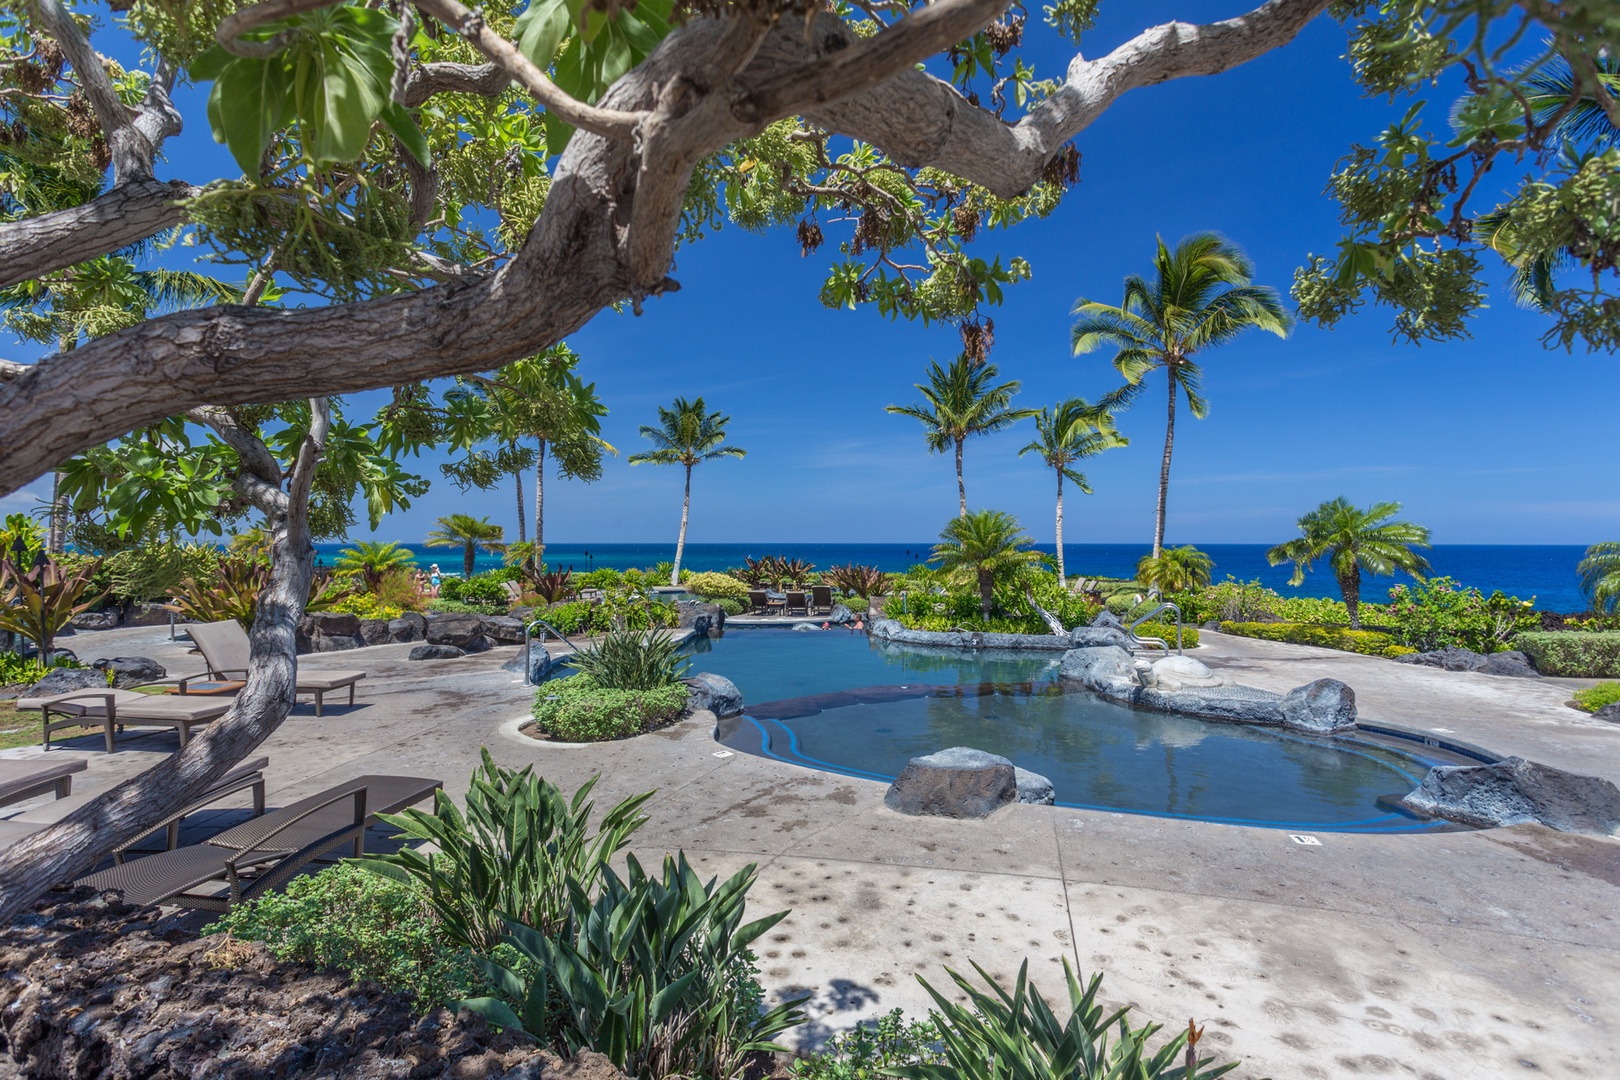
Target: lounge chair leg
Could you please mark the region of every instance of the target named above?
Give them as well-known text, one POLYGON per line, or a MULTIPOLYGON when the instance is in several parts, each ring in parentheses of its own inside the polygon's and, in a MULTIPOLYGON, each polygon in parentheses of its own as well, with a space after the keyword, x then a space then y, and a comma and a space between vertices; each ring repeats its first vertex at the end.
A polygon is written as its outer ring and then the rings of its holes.
POLYGON ((349 688, 350 692, 349 697, 349 705, 352 707, 355 703, 356 683, 350 683, 349 688))
POLYGON ((189 725, 184 722, 180 722, 177 726, 179 741, 179 746, 183 749, 187 744, 189 740, 189 725))
POLYGON ((319 690, 315 690, 315 710, 317 717, 323 716, 323 692, 319 690))
POLYGON ((58 799, 64 798, 70 795, 72 790, 72 776, 65 776, 56 780, 55 785, 55 797, 58 799))
POLYGON ((115 726, 114 722, 109 719, 104 727, 106 751, 110 754, 115 752, 114 744, 115 734, 114 730, 115 726))
POLYGON ((254 813, 255 816, 262 816, 265 812, 265 783, 262 778, 252 785, 254 813))

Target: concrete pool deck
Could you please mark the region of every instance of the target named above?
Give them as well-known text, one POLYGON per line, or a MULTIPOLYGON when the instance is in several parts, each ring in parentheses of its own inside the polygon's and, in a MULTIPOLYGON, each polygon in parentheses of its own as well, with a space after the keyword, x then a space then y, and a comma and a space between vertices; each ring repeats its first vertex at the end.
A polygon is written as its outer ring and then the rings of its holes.
MULTIPOLYGON (((659 789, 634 848, 645 863, 680 848, 707 874, 759 863, 759 909, 794 911, 756 950, 768 990, 813 994, 810 1042, 896 1006, 921 1015, 929 1003, 913 975, 946 987, 945 964, 968 972, 970 959, 1008 980, 1024 957, 1049 998, 1062 996, 1061 961, 1105 974, 1104 998, 1165 1024, 1208 1023, 1205 1047, 1243 1060, 1238 1077, 1612 1077, 1620 1020, 1620 842, 1561 834, 1540 827, 1395 835, 1323 833, 1304 846, 1282 831, 1064 808, 1011 806, 983 823, 907 818, 882 807, 884 785, 742 755, 722 756, 700 720, 627 742, 564 750, 501 732, 526 711, 532 695, 499 665, 517 652, 512 647, 453 661, 405 662, 406 644, 302 658, 307 668, 366 668, 358 705, 318 717, 303 703, 264 746, 272 806, 365 771, 437 775, 459 796, 485 744, 503 765, 530 764, 568 789, 598 771, 597 805, 651 788, 659 789)), ((1371 658, 1208 633, 1196 655, 1220 674, 1276 691, 1329 675, 1355 687, 1363 718, 1419 729, 1445 729, 1453 738, 1620 782, 1620 729, 1564 707, 1572 683, 1433 671, 1371 658)), ((91 733, 50 752, 84 757, 75 791, 99 791, 176 749, 172 734, 123 739, 110 756, 91 733)), ((62 642, 84 658, 146 654, 180 674, 196 665, 162 627, 79 634, 62 642)))

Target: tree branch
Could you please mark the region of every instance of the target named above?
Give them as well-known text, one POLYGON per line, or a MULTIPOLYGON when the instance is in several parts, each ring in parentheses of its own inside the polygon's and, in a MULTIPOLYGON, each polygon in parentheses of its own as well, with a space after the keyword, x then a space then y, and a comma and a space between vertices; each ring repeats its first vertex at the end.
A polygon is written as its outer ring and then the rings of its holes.
POLYGON ((408 107, 418 107, 438 93, 466 93, 484 96, 497 96, 511 84, 513 76, 505 67, 494 62, 478 65, 440 62, 416 66, 411 70, 402 103, 408 107))
POLYGON ((200 193, 200 189, 182 181, 162 182, 150 178, 124 183, 79 206, 0 224, 0 288, 114 252, 185 222, 183 201, 200 193))
POLYGON ((264 0, 233 13, 222 19, 216 31, 216 38, 223 48, 238 56, 261 59, 274 55, 284 48, 291 36, 290 31, 284 31, 264 42, 252 42, 240 40, 242 35, 274 22, 341 2, 339 0, 264 0))

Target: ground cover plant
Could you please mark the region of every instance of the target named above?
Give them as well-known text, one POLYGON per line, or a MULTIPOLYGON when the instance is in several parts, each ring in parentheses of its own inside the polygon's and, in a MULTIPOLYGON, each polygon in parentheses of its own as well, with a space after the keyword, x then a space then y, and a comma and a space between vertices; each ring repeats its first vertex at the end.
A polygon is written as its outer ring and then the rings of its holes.
POLYGON ((1590 687, 1575 691, 1572 696, 1577 707, 1587 712, 1595 712, 1607 706, 1620 703, 1620 681, 1605 681, 1590 687))
POLYGON ((1353 630, 1343 627, 1278 622, 1268 623, 1223 621, 1218 625, 1221 632, 1234 635, 1293 644, 1309 645, 1374 656, 1392 658, 1417 651, 1389 634, 1370 630, 1353 630))
POLYGON ((571 655, 568 662, 580 672, 575 676, 546 682, 537 691, 532 717, 540 731, 564 742, 584 742, 626 738, 672 722, 684 713, 689 692, 681 679, 690 663, 675 636, 655 631, 620 630, 610 633, 595 645, 571 655))
POLYGON ((1612 631, 1581 633, 1535 631, 1516 634, 1512 641, 1513 647, 1527 654, 1538 671, 1544 675, 1581 678, 1620 678, 1620 632, 1612 631))

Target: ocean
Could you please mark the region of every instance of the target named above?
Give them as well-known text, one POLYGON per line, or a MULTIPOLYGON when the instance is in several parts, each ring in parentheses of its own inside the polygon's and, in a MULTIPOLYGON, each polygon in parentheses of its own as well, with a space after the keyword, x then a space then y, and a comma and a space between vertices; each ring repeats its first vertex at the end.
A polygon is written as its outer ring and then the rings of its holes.
MULTIPOLYGON (((1588 607, 1579 591, 1576 570, 1585 548, 1573 545, 1438 545, 1426 553, 1434 575, 1445 575, 1489 593, 1494 590, 1535 602, 1538 609, 1570 613, 1588 607)), ((777 555, 806 560, 819 569, 850 563, 870 565, 896 573, 926 559, 931 543, 909 544, 801 544, 691 543, 685 549, 683 566, 695 571, 720 571, 742 565, 744 558, 777 555)), ((1286 595, 1339 597, 1337 582, 1321 563, 1297 589, 1288 584, 1291 566, 1270 567, 1265 560, 1266 545, 1216 544, 1197 546, 1214 560, 1214 580, 1230 575, 1244 581, 1256 579, 1286 595)), ((576 573, 598 568, 646 568, 674 557, 674 544, 594 544, 558 543, 548 546, 544 558, 551 568, 573 568, 576 573)), ((1148 546, 1133 544, 1065 544, 1065 570, 1072 576, 1129 577, 1148 546)), ((404 543, 424 569, 436 561, 446 573, 460 574, 463 559, 459 550, 404 543)), ((1384 602, 1389 585, 1412 580, 1404 574, 1393 578, 1363 579, 1362 600, 1384 602)), ((502 565, 499 554, 479 553, 474 567, 480 572, 502 565)), ((316 544, 320 559, 329 565, 345 545, 316 544)), ((1054 546, 1037 544, 1038 549, 1051 553, 1054 546)))

